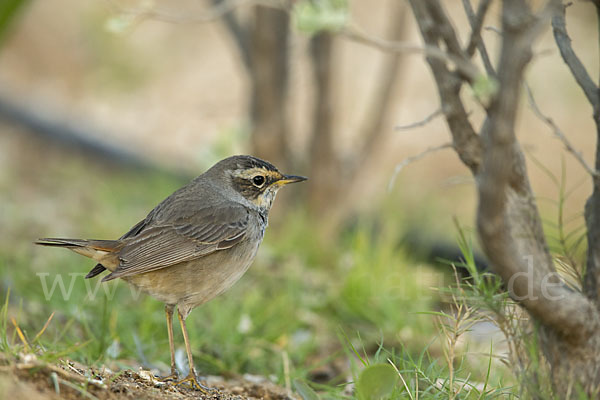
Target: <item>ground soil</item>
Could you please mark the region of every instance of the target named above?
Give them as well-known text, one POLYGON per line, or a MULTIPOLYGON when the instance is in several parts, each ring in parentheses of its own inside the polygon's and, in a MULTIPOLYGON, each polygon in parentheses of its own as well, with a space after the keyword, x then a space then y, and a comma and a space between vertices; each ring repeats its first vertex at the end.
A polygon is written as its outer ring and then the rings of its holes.
POLYGON ((90 368, 72 361, 64 360, 57 363, 46 363, 33 359, 10 363, 0 366, 0 398, 16 400, 21 399, 36 400, 40 399, 65 400, 88 398, 104 400, 129 399, 170 400, 193 399, 218 399, 227 400, 258 399, 275 400, 294 399, 284 389, 273 384, 265 378, 255 377, 226 380, 220 377, 209 376, 202 382, 211 388, 210 394, 204 394, 185 385, 175 385, 159 381, 148 371, 123 370, 115 373, 106 369, 90 368))

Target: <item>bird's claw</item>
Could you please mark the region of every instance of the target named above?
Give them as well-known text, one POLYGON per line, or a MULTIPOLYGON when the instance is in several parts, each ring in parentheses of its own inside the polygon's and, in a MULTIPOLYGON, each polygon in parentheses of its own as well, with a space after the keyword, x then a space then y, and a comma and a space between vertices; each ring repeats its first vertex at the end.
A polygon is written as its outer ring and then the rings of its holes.
POLYGON ((161 377, 156 377, 157 380, 161 382, 165 382, 176 381, 179 379, 179 376, 176 370, 171 370, 171 374, 167 376, 161 377))
POLYGON ((195 374, 192 372, 190 372, 187 377, 186 377, 179 381, 175 383, 175 385, 179 385, 184 383, 189 382, 191 387, 195 390, 197 390, 203 393, 204 394, 209 394, 209 393, 212 389, 199 383, 197 379, 195 374))

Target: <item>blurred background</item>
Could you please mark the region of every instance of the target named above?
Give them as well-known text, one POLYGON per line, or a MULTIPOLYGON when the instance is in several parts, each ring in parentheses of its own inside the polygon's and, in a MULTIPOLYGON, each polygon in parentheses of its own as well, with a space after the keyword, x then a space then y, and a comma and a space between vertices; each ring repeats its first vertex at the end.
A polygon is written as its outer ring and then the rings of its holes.
MULTIPOLYGON (((191 314, 188 325, 200 372, 219 374, 261 374, 284 384, 284 363, 293 375, 324 384, 345 382, 353 362, 346 345, 359 343, 369 355, 381 347, 419 355, 425 348, 441 358, 437 329, 430 315, 421 314, 444 306, 435 288, 453 282, 452 269, 434 259, 457 256, 455 219, 471 234, 476 201, 472 177, 450 148, 405 165, 408 158, 451 140, 442 118, 408 129, 398 129, 426 118, 440 107, 428 68, 420 53, 391 53, 359 42, 347 34, 313 29, 340 20, 362 34, 382 41, 420 43, 408 4, 394 0, 336 2, 319 16, 285 1, 133 0, 4 0, 0 7, 0 294, 4 300, 10 288, 10 310, 24 330, 37 333, 52 312, 56 314, 45 335, 50 351, 90 364, 137 365, 167 371, 168 347, 162 304, 145 296, 135 299, 125 284, 113 281, 104 287, 82 277, 94 264, 74 254, 31 246, 37 237, 117 238, 147 214, 159 201, 219 160, 233 154, 250 154, 269 160, 285 172, 309 176, 309 182, 279 194, 264 242, 252 268, 231 291, 191 314)), ((523 97, 518 132, 527 156, 530 175, 550 237, 562 217, 572 232, 581 231, 583 205, 592 188, 586 174, 544 123, 536 118, 523 97)), ((540 109, 560 126, 576 149, 591 163, 595 146, 591 109, 565 67, 548 30, 535 47, 536 55, 526 75, 540 109)), ((590 71, 598 71, 598 54, 594 47, 595 15, 580 1, 569 9, 568 27, 576 51, 590 71)), ((499 11, 493 8, 483 37, 494 55, 499 11)), ((452 12, 466 38, 468 24, 459 1, 448 1, 445 6, 452 12)), ((489 331, 469 338, 489 350, 489 331)), ((484 117, 474 110, 470 117, 478 127, 484 117)), ((502 365, 498 362, 497 379, 505 379, 502 365)), ((475 365, 488 362, 475 356, 468 360, 475 365)), ((474 103, 474 96, 465 88, 463 97, 474 103)))

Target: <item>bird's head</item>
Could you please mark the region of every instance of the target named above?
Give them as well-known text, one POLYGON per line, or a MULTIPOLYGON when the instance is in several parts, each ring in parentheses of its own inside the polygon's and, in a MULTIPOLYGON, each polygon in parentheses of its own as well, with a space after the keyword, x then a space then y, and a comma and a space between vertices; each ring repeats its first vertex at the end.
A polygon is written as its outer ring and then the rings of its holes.
POLYGON ((244 155, 239 156, 233 156, 221 161, 211 168, 227 179, 233 189, 260 209, 269 210, 279 189, 287 184, 304 181, 306 177, 282 174, 275 166, 268 162, 255 157, 244 155))

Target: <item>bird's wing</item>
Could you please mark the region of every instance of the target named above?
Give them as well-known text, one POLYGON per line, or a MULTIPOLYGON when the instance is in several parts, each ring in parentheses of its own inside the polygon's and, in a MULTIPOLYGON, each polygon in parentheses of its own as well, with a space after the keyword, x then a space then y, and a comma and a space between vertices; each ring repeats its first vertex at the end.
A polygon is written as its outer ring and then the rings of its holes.
POLYGON ((245 238, 250 215, 248 210, 242 206, 229 206, 218 208, 202 208, 196 211, 193 216, 169 222, 159 221, 153 222, 136 235, 125 239, 125 245, 119 252, 120 263, 116 270, 105 277, 103 281, 149 272, 201 257, 219 250, 231 248, 245 238))
MULTIPOLYGON (((126 239, 134 236, 138 234, 147 226, 150 218, 147 217, 139 222, 135 225, 126 233, 120 237, 120 240, 126 239)), ((105 271, 107 269, 102 263, 98 263, 85 277, 87 279, 94 277, 105 271)), ((114 278, 109 278, 112 279, 114 278)))
POLYGON ((149 220, 149 218, 147 217, 139 222, 130 229, 130 230, 120 237, 121 240, 135 236, 141 232, 148 224, 149 220))

